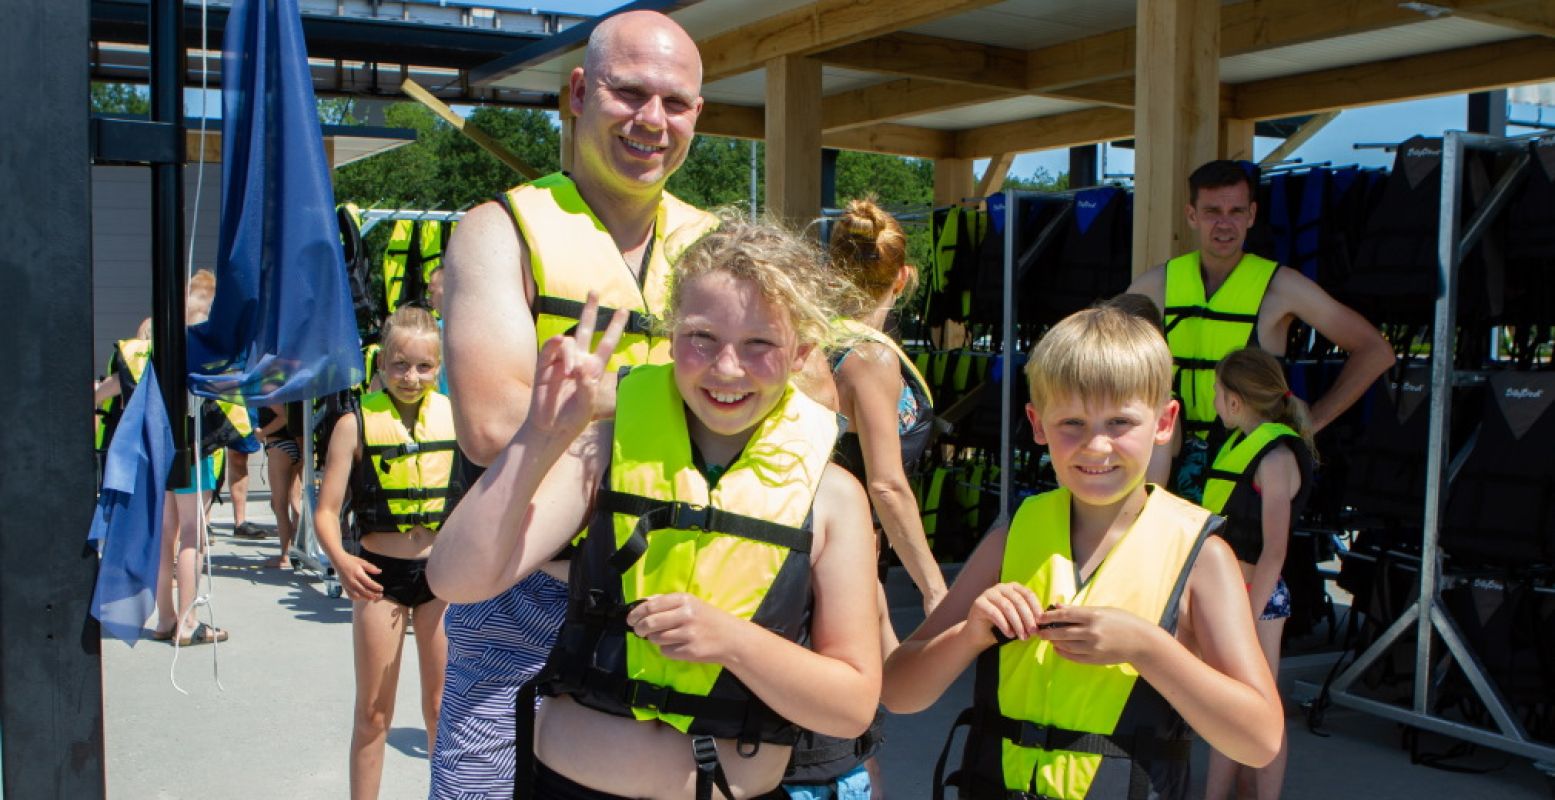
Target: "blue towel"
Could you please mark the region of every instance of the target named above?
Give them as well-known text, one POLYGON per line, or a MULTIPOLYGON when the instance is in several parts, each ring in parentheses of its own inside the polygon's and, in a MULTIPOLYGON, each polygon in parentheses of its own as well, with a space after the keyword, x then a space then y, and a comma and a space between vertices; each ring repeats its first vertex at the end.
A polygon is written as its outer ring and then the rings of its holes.
POLYGON ((223 85, 222 197, 216 292, 209 321, 189 328, 188 360, 190 389, 204 396, 243 397, 256 406, 321 397, 362 382, 361 349, 343 255, 328 162, 325 158, 297 0, 236 0, 226 26, 222 69, 223 85))
POLYGON ((104 635, 133 643, 139 640, 142 625, 155 608, 155 592, 160 560, 161 529, 165 483, 173 455, 172 433, 153 366, 149 364, 130 398, 106 455, 103 484, 87 540, 96 546, 102 558, 90 611, 102 624, 104 635))

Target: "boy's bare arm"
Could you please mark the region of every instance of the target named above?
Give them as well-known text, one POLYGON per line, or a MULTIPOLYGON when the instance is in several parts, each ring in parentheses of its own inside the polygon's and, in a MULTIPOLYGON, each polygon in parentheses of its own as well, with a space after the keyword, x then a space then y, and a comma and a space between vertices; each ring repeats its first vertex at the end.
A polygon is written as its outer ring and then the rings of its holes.
POLYGON ((999 528, 986 536, 968 560, 944 599, 917 630, 892 653, 885 663, 881 702, 893 713, 911 713, 928 708, 981 652, 996 641, 991 628, 986 625, 975 626, 968 621, 968 616, 979 597, 997 583, 1008 531, 999 528))

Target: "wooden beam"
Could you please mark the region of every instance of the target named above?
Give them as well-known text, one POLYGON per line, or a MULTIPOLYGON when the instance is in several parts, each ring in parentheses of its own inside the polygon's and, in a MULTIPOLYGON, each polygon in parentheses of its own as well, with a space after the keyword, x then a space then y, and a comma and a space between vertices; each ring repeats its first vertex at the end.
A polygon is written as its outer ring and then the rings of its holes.
POLYGON ((1406 57, 1241 84, 1234 86, 1233 116, 1243 119, 1269 119, 1425 97, 1482 91, 1518 85, 1555 80, 1555 41, 1542 37, 1528 37, 1515 40, 1406 57))
POLYGON ((820 103, 822 79, 820 61, 802 56, 784 55, 766 62, 765 142, 766 146, 766 208, 776 217, 801 226, 820 212, 821 170, 821 152, 820 103))
POLYGON ((1045 88, 1039 92, 1031 92, 1030 94, 1064 100, 1110 106, 1117 108, 1133 108, 1136 98, 1136 83, 1134 77, 1130 76, 1060 88, 1045 88))
POLYGON ((1218 71, 1220 46, 1219 0, 1151 0, 1139 3, 1136 64, 1138 77, 1135 117, 1135 196, 1133 271, 1136 275, 1195 245, 1183 211, 1187 199, 1186 180, 1192 169, 1218 155, 1221 88, 1218 71))
POLYGON ((521 158, 480 128, 458 114, 416 82, 408 78, 402 82, 401 90, 431 110, 494 157, 530 180, 540 177, 540 173, 521 158))
POLYGON ((1103 80, 1133 76, 1135 71, 1135 29, 1128 28, 1074 40, 1030 51, 1026 54, 1027 60, 1026 88, 1034 93, 1103 80))
POLYGON ((894 0, 889 5, 857 0, 817 0, 810 4, 758 20, 699 42, 704 70, 704 82, 710 82, 760 68, 770 59, 787 56, 809 55, 993 4, 996 0, 894 0))
POLYGON ((1260 166, 1267 166, 1279 163, 1287 158, 1297 149, 1339 116, 1341 112, 1336 110, 1321 113, 1309 119, 1264 158, 1258 162, 1260 166))
POLYGON ((1538 36, 1555 37, 1555 4, 1546 0, 1537 0, 1533 2, 1513 2, 1483 9, 1475 8, 1476 4, 1457 0, 1442 0, 1431 4, 1452 8, 1454 16, 1503 27, 1538 36))
POLYGON ((831 148, 933 159, 943 158, 955 155, 955 134, 950 131, 886 123, 824 134, 821 141, 823 146, 831 148))
POLYGON ((1227 117, 1221 117, 1219 125, 1218 158, 1241 161, 1252 161, 1254 158, 1255 122, 1227 117))
POLYGON ((983 88, 1019 92, 1025 90, 1026 53, 1018 49, 997 47, 970 42, 910 33, 895 33, 828 50, 818 55, 826 64, 853 69, 951 83, 966 84, 983 88))
POLYGON ((965 198, 973 196, 973 181, 972 160, 959 158, 943 158, 934 160, 934 207, 944 207, 959 203, 965 198))
POLYGON ((762 107, 745 106, 717 103, 705 103, 696 125, 696 133, 702 134, 744 139, 762 140, 765 136, 765 114, 762 107))
POLYGON ((832 132, 920 114, 946 110, 1014 96, 1005 91, 916 79, 902 79, 831 95, 825 98, 822 105, 822 126, 825 131, 832 132))
POLYGON ((1005 181, 1012 165, 1016 154, 1012 152, 1003 152, 992 157, 988 166, 979 182, 974 197, 986 197, 1002 190, 1005 181))
POLYGON ((1133 133, 1134 112, 1125 109, 1097 108, 1035 118, 959 131, 955 135, 955 156, 962 158, 991 157, 1003 152, 1016 153, 1067 147, 1129 137, 1133 133))

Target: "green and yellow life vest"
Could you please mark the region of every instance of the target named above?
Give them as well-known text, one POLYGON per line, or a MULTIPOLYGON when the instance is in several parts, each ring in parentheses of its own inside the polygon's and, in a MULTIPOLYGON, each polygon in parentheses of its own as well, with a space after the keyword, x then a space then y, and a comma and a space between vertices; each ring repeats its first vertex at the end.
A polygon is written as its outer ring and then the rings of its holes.
POLYGON ((444 234, 443 223, 437 220, 418 220, 400 219, 395 221, 382 261, 383 281, 387 313, 393 313, 402 303, 421 300, 431 273, 440 266, 443 253, 444 234))
POLYGON ((1257 469, 1265 456, 1277 447, 1287 444, 1296 459, 1301 483, 1291 501, 1291 521, 1298 519, 1310 496, 1315 466, 1313 456, 1298 431, 1282 423, 1266 422, 1245 436, 1240 430, 1234 431, 1216 454, 1207 472, 1202 505, 1213 513, 1226 517, 1228 522, 1219 533, 1231 547, 1239 561, 1252 564, 1258 561, 1263 552, 1262 505, 1253 485, 1257 469))
POLYGON ((575 325, 590 290, 599 293, 601 327, 617 307, 633 311, 626 330, 607 368, 669 361, 668 339, 652 336, 652 318, 665 312, 670 267, 684 250, 717 224, 717 218, 664 193, 657 214, 640 279, 627 267, 614 240, 565 173, 552 173, 506 192, 502 198, 513 217, 526 246, 536 291, 533 309, 537 343, 541 345, 555 335, 567 332, 575 325))
POLYGON ((128 338, 117 341, 106 368, 107 375, 118 377, 120 391, 117 396, 108 398, 101 403, 96 411, 95 448, 100 451, 106 450, 130 396, 144 373, 146 365, 150 360, 152 352, 151 342, 145 339, 128 338))
MULTIPOLYGON (((971 725, 961 770, 945 780, 967 798, 1037 797, 1070 800, 1174 795, 1177 785, 1185 792, 1190 744, 1182 717, 1129 664, 1085 665, 1061 657, 1047 640, 1035 638, 1005 642, 984 652, 978 659, 973 706, 955 723, 971 725)), ((1044 608, 1056 604, 1120 608, 1175 632, 1180 598, 1200 548, 1219 520, 1206 511, 1153 486, 1139 517, 1083 585, 1079 583, 1070 540, 1071 494, 1063 488, 1026 499, 1011 521, 999 581, 1026 584, 1044 608)))
POLYGON ((1164 318, 1166 335, 1174 363, 1174 390, 1181 400, 1185 431, 1204 439, 1213 428, 1216 418, 1213 403, 1214 370, 1219 361, 1231 352, 1247 346, 1255 340, 1259 310, 1278 266, 1275 262, 1246 253, 1213 296, 1206 299, 1199 252, 1195 251, 1166 262, 1164 318))
POLYGON ((793 743, 798 730, 770 710, 721 665, 685 662, 666 657, 657 646, 632 634, 621 622, 633 603, 654 595, 682 591, 795 642, 805 635, 810 604, 811 507, 838 431, 837 416, 790 385, 774 410, 758 424, 744 450, 711 487, 694 461, 684 405, 675 383, 672 364, 637 367, 619 381, 609 477, 596 496, 595 518, 571 563, 569 613, 540 681, 540 690, 549 695, 569 694, 583 705, 614 715, 661 721, 689 735, 733 738, 753 748, 761 742, 793 743))
POLYGON ((387 391, 362 395, 358 416, 364 458, 352 470, 352 505, 360 532, 407 532, 419 526, 436 531, 462 495, 464 488, 456 479, 456 446, 452 407, 446 396, 431 391, 421 400, 413 429, 408 431, 387 391))

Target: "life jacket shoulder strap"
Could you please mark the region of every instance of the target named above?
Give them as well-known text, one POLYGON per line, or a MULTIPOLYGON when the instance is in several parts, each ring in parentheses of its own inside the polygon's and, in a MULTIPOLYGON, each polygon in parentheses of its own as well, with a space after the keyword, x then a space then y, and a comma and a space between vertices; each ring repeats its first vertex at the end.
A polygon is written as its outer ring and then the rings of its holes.
POLYGON ((601 487, 596 496, 598 511, 635 516, 639 520, 630 536, 609 559, 611 567, 624 574, 647 550, 647 533, 661 529, 714 531, 786 548, 794 552, 809 553, 813 544, 813 533, 808 527, 798 528, 732 512, 712 506, 700 506, 678 501, 654 499, 601 487))
POLYGON ((1021 747, 1045 750, 1093 754, 1105 757, 1135 760, 1187 760, 1191 752, 1191 740, 1184 738, 1170 738, 1157 736, 1152 732, 1144 730, 1131 734, 1104 734, 1068 729, 1000 715, 995 724, 999 736, 1021 747))

